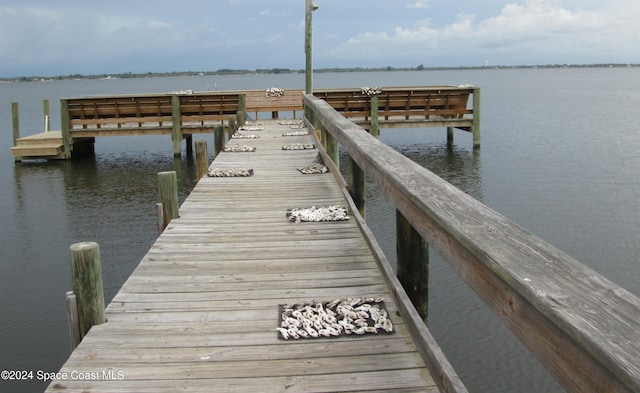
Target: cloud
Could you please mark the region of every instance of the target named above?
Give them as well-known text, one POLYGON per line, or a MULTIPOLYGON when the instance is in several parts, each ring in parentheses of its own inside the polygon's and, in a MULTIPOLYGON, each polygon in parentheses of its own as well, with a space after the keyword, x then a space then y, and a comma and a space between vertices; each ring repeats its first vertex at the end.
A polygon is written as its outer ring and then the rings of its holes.
POLYGON ((453 22, 435 26, 428 20, 414 22, 412 26, 397 26, 391 31, 368 31, 354 35, 332 52, 338 58, 361 58, 386 60, 390 54, 399 60, 412 57, 419 53, 426 59, 448 58, 469 56, 468 62, 474 56, 494 56, 498 58, 491 62, 507 64, 520 61, 538 64, 554 58, 561 62, 571 52, 576 59, 582 55, 586 60, 589 53, 593 60, 600 52, 610 54, 629 50, 640 51, 640 40, 634 32, 640 12, 640 6, 635 5, 630 8, 628 1, 618 0, 600 8, 591 10, 563 7, 560 1, 527 0, 522 4, 505 4, 497 15, 478 20, 475 14, 460 12, 453 22))
POLYGON ((424 9, 429 7, 429 0, 418 0, 413 3, 408 4, 407 7, 407 8, 414 9, 424 9))

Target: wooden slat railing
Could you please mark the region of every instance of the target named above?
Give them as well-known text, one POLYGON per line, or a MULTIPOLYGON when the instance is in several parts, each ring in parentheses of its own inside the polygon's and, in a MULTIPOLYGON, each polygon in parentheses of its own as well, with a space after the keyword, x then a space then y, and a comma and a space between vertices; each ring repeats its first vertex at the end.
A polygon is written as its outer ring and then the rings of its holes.
POLYGON ((311 95, 304 95, 306 117, 325 131, 346 150, 352 159, 367 176, 379 185, 401 213, 428 243, 435 247, 467 283, 569 392, 640 392, 640 299, 466 194, 424 168, 385 145, 337 112, 326 102, 311 95))

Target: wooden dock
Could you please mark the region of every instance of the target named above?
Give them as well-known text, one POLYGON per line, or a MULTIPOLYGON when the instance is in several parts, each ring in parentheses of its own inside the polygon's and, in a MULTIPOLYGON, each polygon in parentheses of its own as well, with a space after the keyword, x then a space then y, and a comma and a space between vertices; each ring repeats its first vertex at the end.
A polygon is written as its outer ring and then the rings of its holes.
MULTIPOLYGON (((270 118, 275 119, 283 113, 296 115, 304 109, 302 91, 278 89, 277 94, 261 90, 98 96, 90 96, 75 98, 64 98, 60 99, 61 115, 60 139, 53 142, 45 139, 50 136, 44 133, 31 137, 19 138, 17 102, 13 105, 14 146, 11 151, 16 161, 32 159, 70 159, 79 142, 95 140, 87 138, 135 135, 171 135, 174 155, 180 156, 182 140, 187 140, 187 152, 191 149, 193 134, 213 133, 216 126, 232 128, 238 117, 252 116, 257 119, 267 113, 270 118)), ((452 142, 454 128, 473 133, 474 148, 480 145, 480 89, 476 87, 436 86, 379 87, 374 91, 359 88, 327 89, 319 90, 313 94, 325 100, 344 116, 367 129, 374 135, 378 135, 381 128, 415 127, 447 127, 447 139, 452 142)))
POLYGON ((283 144, 316 143, 312 135, 283 137, 283 133, 297 131, 268 119, 263 130, 239 132, 260 136, 256 139, 232 139, 226 144, 257 147, 255 152, 222 152, 209 169, 247 168, 255 171, 252 177, 203 177, 180 208, 180 217, 171 221, 107 308, 107 323, 93 327, 60 370, 66 377, 51 382, 46 392, 213 392, 299 392, 303 391, 438 392, 438 385, 446 386, 446 391, 465 391, 456 376, 452 378, 445 357, 433 370, 442 374, 434 380, 426 364, 442 355, 436 345, 430 348, 412 335, 416 331, 431 340, 425 326, 395 300, 406 298, 394 277, 388 277, 390 268, 380 265, 375 249, 363 234, 358 216, 346 221, 293 223, 286 218, 287 209, 334 205, 349 206, 344 191, 331 173, 304 176, 297 168, 312 164, 319 154, 317 149, 282 151, 283 144), (279 305, 360 297, 383 298, 395 328, 394 333, 293 340, 280 339, 276 330, 280 319, 279 305), (72 373, 93 376, 91 380, 74 378, 72 373))

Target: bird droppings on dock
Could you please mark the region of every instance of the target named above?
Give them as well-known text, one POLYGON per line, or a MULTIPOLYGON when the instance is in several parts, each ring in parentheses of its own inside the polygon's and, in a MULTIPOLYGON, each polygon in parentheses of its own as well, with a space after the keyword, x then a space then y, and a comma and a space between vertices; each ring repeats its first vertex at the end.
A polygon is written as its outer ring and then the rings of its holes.
POLYGON ((384 300, 379 298, 346 298, 325 302, 311 302, 280 306, 280 322, 277 330, 279 339, 288 340, 310 339, 315 338, 348 336, 359 336, 367 334, 390 334, 394 332, 394 327, 384 304, 384 300))
POLYGON ((287 211, 286 215, 290 221, 298 223, 303 222, 317 222, 340 221, 349 220, 348 212, 346 208, 339 206, 317 207, 313 206, 310 208, 294 208, 287 211))
POLYGON ((231 168, 225 169, 213 169, 208 171, 207 176, 210 177, 248 177, 253 175, 253 169, 231 168))
POLYGON ((314 149, 316 148, 315 144, 309 143, 301 144, 303 143, 296 143, 294 144, 283 145, 281 150, 301 150, 314 149))
POLYGON ((316 163, 316 164, 298 168, 298 172, 299 171, 303 174, 323 174, 328 172, 328 169, 326 165, 316 163))
POLYGON ((244 146, 237 145, 233 145, 235 146, 228 146, 223 149, 224 152, 254 152, 256 151, 256 147, 243 145, 244 146))

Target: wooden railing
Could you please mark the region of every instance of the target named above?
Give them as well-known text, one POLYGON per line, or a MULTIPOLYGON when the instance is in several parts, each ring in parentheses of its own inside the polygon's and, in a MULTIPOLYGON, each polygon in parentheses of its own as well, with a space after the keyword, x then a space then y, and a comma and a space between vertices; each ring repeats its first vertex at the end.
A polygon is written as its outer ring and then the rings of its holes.
MULTIPOLYGON (((323 142, 332 158, 337 161, 337 146, 341 144, 352 160, 353 181, 348 185, 351 191, 360 189, 365 175, 379 185, 396 207, 402 219, 407 220, 419 235, 438 250, 464 280, 569 392, 640 392, 640 299, 471 197, 417 164, 382 143, 336 111, 326 102, 311 95, 305 95, 305 118, 325 135, 323 142)), ((364 203, 363 194, 353 198, 364 203)), ((425 358, 428 365, 434 359, 425 358)))
POLYGON ((325 89, 314 90, 313 95, 324 100, 340 114, 367 129, 374 135, 379 135, 379 128, 436 127, 456 128, 474 133, 474 146, 480 146, 480 89, 476 87, 438 86, 415 86, 413 87, 388 87, 365 89, 361 88, 325 89), (474 97, 470 107, 469 102, 470 96, 474 97))
MULTIPOLYGON (((216 126, 235 118, 239 112, 244 113, 245 98, 242 92, 217 92, 214 93, 139 95, 105 96, 61 99, 61 127, 64 141, 70 144, 71 138, 83 138, 101 136, 134 135, 171 134, 174 146, 174 154, 180 154, 180 142, 184 136, 200 133, 211 133, 216 126)), ((66 145, 64 151, 69 151, 70 146, 66 145)))

